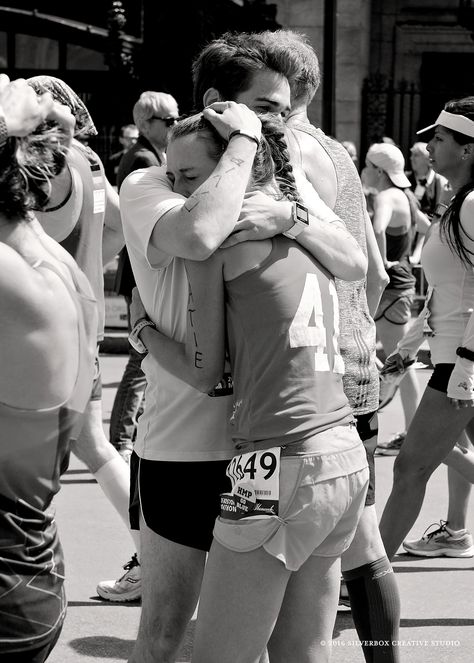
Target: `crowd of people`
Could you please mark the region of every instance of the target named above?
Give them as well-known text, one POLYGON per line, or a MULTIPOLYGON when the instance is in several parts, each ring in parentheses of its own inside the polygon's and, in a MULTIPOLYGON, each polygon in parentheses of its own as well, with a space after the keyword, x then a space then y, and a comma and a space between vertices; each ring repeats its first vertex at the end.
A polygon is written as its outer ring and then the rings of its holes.
POLYGON ((474 403, 474 342, 471 316, 474 299, 474 97, 448 103, 430 128, 431 141, 412 145, 409 179, 401 150, 387 139, 370 147, 360 176, 353 143, 341 144, 310 123, 307 110, 321 83, 317 56, 305 36, 289 30, 248 34, 226 34, 205 46, 192 65, 195 114, 181 118, 176 100, 168 93, 144 91, 133 108, 133 123, 120 129, 120 149, 105 165, 83 141, 97 132, 85 104, 66 83, 49 75, 14 81, 0 74, 0 296, 3 378, 0 384, 0 535, 0 580, 8 589, 1 597, 0 661, 43 663, 60 636, 65 614, 63 559, 52 508, 71 451, 86 464, 130 531, 136 551, 119 580, 100 581, 96 592, 106 601, 141 600, 140 624, 130 663, 174 662, 199 599, 192 661, 200 663, 327 661, 339 601, 349 602, 366 662, 399 662, 400 597, 390 561, 402 545, 412 555, 474 556, 474 545, 465 523, 474 465, 470 434, 474 403), (102 426, 99 348, 104 332, 103 268, 118 254, 117 292, 125 296, 129 317, 130 356, 113 406, 108 440, 102 426), (448 518, 418 541, 404 541, 419 512, 430 475, 441 462, 447 463, 450 499, 448 518), (378 446, 378 410, 390 400, 378 392, 397 375, 404 409, 405 431, 378 446), (393 487, 379 526, 375 509, 375 453, 396 455, 393 487), (413 364, 427 327, 434 372, 420 401, 413 364), (411 268, 420 258, 429 286, 423 310, 412 323, 415 280, 411 268), (190 497, 199 494, 199 502, 190 510, 190 497))

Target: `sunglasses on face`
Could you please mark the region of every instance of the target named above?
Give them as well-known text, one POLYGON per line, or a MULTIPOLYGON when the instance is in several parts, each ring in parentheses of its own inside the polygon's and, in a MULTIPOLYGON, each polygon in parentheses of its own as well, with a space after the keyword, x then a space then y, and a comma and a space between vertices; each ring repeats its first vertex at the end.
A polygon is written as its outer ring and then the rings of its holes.
POLYGON ((149 121, 155 120, 159 120, 165 123, 166 127, 170 127, 174 125, 178 120, 177 118, 173 117, 164 118, 157 116, 152 116, 149 121))

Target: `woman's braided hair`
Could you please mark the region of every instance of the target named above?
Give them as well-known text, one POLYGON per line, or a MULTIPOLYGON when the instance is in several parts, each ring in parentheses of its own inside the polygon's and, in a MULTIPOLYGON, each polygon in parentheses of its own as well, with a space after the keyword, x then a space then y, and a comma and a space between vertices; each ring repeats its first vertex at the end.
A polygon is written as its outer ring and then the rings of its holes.
MULTIPOLYGON (((259 116, 262 123, 262 137, 254 159, 252 171, 252 183, 258 188, 270 183, 275 180, 283 197, 291 201, 301 201, 296 185, 285 136, 285 126, 280 116, 268 113, 259 116)), ((207 142, 209 156, 217 162, 221 157, 228 144, 208 121, 200 113, 180 120, 174 127, 171 132, 170 140, 196 133, 207 142)))

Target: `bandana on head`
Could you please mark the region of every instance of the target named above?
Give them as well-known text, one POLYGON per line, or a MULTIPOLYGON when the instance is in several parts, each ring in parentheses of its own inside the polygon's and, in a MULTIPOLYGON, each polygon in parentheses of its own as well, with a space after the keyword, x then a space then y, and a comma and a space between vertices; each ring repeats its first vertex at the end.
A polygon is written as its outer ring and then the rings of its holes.
POLYGON ((93 122, 88 110, 83 102, 75 92, 63 81, 55 77, 44 75, 40 75, 28 79, 28 84, 34 89, 37 94, 43 94, 48 92, 52 95, 53 100, 68 107, 76 121, 74 133, 75 138, 79 137, 94 136, 98 133, 93 122))

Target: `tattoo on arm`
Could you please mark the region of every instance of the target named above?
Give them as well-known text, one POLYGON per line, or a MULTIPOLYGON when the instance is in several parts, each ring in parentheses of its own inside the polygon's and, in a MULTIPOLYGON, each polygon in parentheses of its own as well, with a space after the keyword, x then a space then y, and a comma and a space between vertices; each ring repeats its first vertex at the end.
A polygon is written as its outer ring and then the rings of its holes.
POLYGON ((230 161, 235 164, 239 167, 246 162, 244 161, 246 160, 236 157, 231 157, 230 161))

